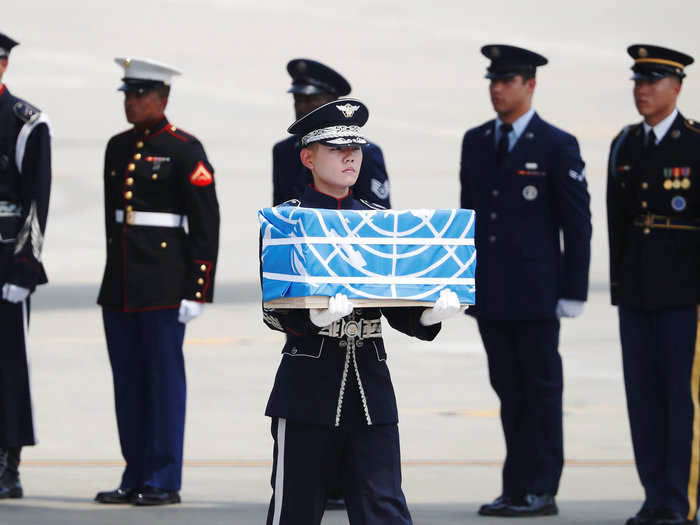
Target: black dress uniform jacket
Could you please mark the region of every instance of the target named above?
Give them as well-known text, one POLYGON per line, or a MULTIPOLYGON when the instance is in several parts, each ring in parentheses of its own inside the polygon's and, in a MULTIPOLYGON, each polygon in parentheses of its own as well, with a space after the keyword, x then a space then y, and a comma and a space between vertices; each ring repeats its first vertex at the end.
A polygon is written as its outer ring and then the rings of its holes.
POLYGON ((51 181, 51 165, 49 126, 43 122, 40 110, 12 95, 4 85, 0 84, 0 178, 0 288, 7 282, 32 290, 38 285, 48 282, 41 258, 41 253, 48 212, 51 181))
POLYGON ((107 260, 98 302, 101 306, 126 312, 178 307, 182 299, 201 302, 212 302, 213 296, 220 219, 212 168, 198 139, 172 125, 165 118, 153 128, 142 131, 131 129, 111 138, 106 148, 104 177, 105 193, 105 221, 107 241, 107 260), (157 212, 187 216, 187 231, 181 227, 146 226, 130 224, 130 212, 157 212), (124 215, 123 222, 116 222, 117 209, 124 215))
POLYGON ((614 139, 611 149, 607 193, 612 303, 634 309, 647 311, 689 306, 700 304, 700 126, 693 121, 687 120, 679 113, 672 125, 659 144, 651 148, 645 148, 645 132, 641 123, 628 127, 614 139))
POLYGON ((476 210, 476 245, 479 256, 476 272, 477 297, 475 306, 467 311, 481 319, 508 320, 553 319, 558 298, 585 301, 587 296, 591 229, 588 192, 583 163, 575 137, 545 122, 535 113, 502 164, 498 165, 494 137, 496 120, 492 120, 466 132, 463 140, 460 175, 461 185, 461 207, 476 210), (563 252, 560 242, 560 234, 563 239, 563 252))
MULTIPOLYGON (((292 199, 300 199, 304 193, 307 186, 313 182, 311 172, 301 163, 300 156, 301 145, 299 136, 292 135, 273 146, 273 205, 278 205, 292 199)), ((352 189, 354 198, 378 204, 386 208, 390 208, 390 191, 388 177, 382 152, 379 146, 369 142, 363 149, 363 162, 356 182, 352 189)))
MULTIPOLYGON (((380 317, 385 316, 392 327, 411 336, 424 340, 433 340, 440 331, 441 323, 425 327, 419 323, 424 307, 405 308, 356 308, 353 313, 325 328, 319 328, 310 321, 308 309, 263 309, 264 322, 269 328, 287 333, 287 340, 282 351, 283 355, 266 409, 267 416, 284 418, 304 423, 332 426, 340 426, 342 422, 341 413, 358 413, 364 416, 360 424, 379 424, 396 423, 398 419, 395 396, 388 368, 386 364, 387 356, 381 336, 380 317), (348 337, 353 327, 359 332, 359 337, 348 337), (350 403, 356 405, 354 410, 344 406, 350 403)), ((334 198, 307 187, 300 203, 302 207, 334 209, 366 209, 375 207, 364 201, 358 201, 350 196, 343 199, 334 198)))

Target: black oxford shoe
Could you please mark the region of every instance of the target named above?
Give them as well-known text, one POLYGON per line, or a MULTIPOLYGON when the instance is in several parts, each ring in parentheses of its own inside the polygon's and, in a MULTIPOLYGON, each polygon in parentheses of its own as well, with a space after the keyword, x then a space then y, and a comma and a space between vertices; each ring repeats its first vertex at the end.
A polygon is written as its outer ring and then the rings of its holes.
POLYGON ((105 504, 126 504, 131 502, 131 500, 135 494, 134 490, 126 488, 119 488, 115 490, 99 492, 94 499, 97 502, 105 504))
POLYGON ((698 520, 694 517, 691 521, 685 518, 687 517, 675 511, 664 509, 655 513, 655 517, 651 521, 647 522, 651 525, 696 525, 698 520))
POLYGON ((502 512, 506 507, 512 503, 512 497, 502 495, 497 498, 491 503, 482 505, 479 510, 477 514, 484 516, 503 516, 502 512))
POLYGON ((132 501, 133 504, 139 506, 152 506, 172 504, 180 503, 181 501, 178 491, 169 491, 153 487, 147 486, 137 492, 132 501))
POLYGON ((545 494, 528 494, 520 498, 514 499, 511 504, 506 505, 501 516, 518 517, 545 516, 558 515, 558 510, 553 494, 543 493, 545 494))
POLYGON ((625 523, 625 525, 651 525, 655 522, 653 520, 656 515, 658 511, 655 509, 642 508, 635 516, 629 518, 625 523))

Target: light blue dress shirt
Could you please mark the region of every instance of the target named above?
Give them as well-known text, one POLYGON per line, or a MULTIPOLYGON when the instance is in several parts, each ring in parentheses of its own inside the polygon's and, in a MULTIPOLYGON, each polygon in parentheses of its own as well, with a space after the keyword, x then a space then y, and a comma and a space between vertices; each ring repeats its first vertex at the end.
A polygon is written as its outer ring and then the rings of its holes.
MULTIPOLYGON (((531 120, 535 113, 534 107, 520 117, 512 124, 513 128, 508 134, 509 142, 509 151, 511 151, 531 120)), ((494 134, 495 142, 495 146, 497 147, 501 136, 500 129, 500 125, 504 122, 499 118, 497 116, 494 134)))

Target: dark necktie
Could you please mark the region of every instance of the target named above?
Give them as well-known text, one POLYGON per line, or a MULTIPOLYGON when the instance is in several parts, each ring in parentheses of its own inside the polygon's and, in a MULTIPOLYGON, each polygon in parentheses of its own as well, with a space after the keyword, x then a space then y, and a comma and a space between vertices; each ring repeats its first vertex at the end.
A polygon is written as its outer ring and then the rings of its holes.
POLYGON ((497 155, 499 164, 501 163, 508 153, 509 149, 509 134, 513 129, 512 124, 505 123, 501 123, 499 127, 500 136, 497 147, 497 155))
POLYGON ((650 129, 648 133, 646 134, 645 145, 645 149, 650 150, 656 146, 656 136, 653 129, 650 129))

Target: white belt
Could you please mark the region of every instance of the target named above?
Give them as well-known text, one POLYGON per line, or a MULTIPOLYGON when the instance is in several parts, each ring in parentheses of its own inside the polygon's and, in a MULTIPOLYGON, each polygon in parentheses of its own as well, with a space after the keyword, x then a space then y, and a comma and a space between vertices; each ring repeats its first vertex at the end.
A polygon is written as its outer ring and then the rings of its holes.
MULTIPOLYGON (((126 223, 130 225, 147 226, 183 228, 187 229, 187 217, 183 215, 161 212, 130 211, 126 213, 126 223)), ((124 223, 124 210, 118 209, 115 212, 115 219, 117 223, 124 223)))

